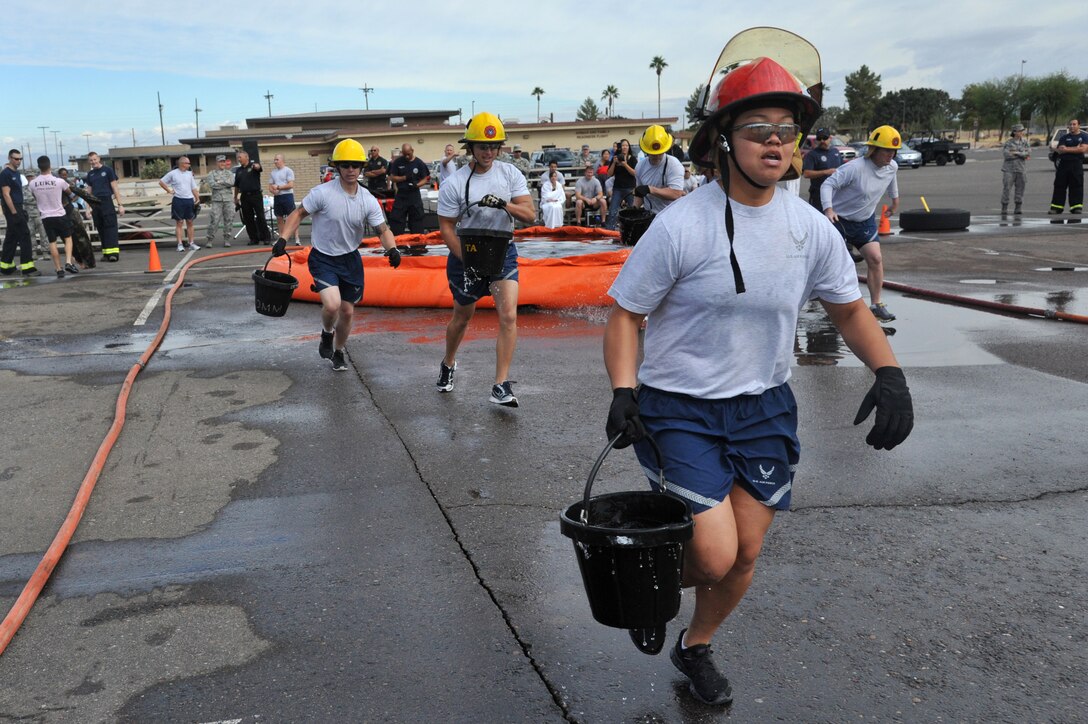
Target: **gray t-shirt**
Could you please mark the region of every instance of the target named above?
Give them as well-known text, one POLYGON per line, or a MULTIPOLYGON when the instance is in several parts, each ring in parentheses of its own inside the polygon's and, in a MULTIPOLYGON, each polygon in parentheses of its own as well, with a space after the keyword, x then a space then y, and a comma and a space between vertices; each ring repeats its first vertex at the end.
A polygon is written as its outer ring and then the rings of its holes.
POLYGON ((478 202, 484 195, 492 194, 507 201, 516 198, 529 195, 526 179, 516 167, 511 164, 495 161, 486 174, 474 173, 472 166, 465 166, 457 170, 440 186, 437 212, 440 217, 460 219, 458 227, 506 231, 513 231, 513 220, 506 210, 474 206, 466 211, 466 184, 468 188, 468 204, 478 202))
POLYGON ((170 187, 174 190, 174 197, 182 199, 194 199, 194 193, 198 188, 197 184, 191 171, 185 171, 175 168, 160 179, 162 183, 170 187))
POLYGON ((366 230, 366 225, 376 228, 385 222, 385 216, 378 202, 369 191, 359 185, 354 196, 347 194, 338 178, 312 188, 301 204, 312 217, 312 246, 323 253, 334 256, 355 252, 366 230))
MULTIPOLYGON (((294 181, 295 177, 293 170, 285 165, 282 169, 273 169, 270 175, 271 183, 280 186, 288 183, 294 181)), ((275 195, 288 195, 293 194, 293 188, 278 190, 275 195)))
POLYGON ((879 168, 867 157, 847 163, 837 168, 833 174, 826 179, 820 189, 820 198, 823 209, 833 208, 838 215, 852 221, 858 222, 867 220, 875 214, 876 208, 885 193, 891 198, 895 199, 899 196, 896 178, 898 164, 893 160, 886 166, 879 168))
MULTIPOLYGON (((635 167, 636 185, 645 185, 657 187, 665 187, 678 190, 684 190, 684 169, 682 163, 676 158, 669 154, 663 154, 664 163, 660 163, 656 165, 651 164, 649 157, 642 158, 635 167)), ((673 202, 651 195, 642 198, 644 207, 653 212, 658 213, 673 202)))
POLYGON ((588 199, 593 199, 599 194, 603 193, 599 180, 595 177, 587 179, 583 176, 576 181, 575 187, 576 193, 580 193, 588 199))
POLYGON ((639 381, 657 388, 707 399, 720 399, 762 392, 788 381, 800 309, 813 297, 833 303, 849 303, 861 298, 854 266, 843 240, 828 220, 799 198, 776 188, 773 199, 762 207, 750 207, 731 201, 735 224, 734 248, 748 291, 736 294, 729 258, 729 244, 725 226, 725 196, 718 183, 704 185, 658 214, 621 269, 608 294, 623 308, 638 314, 648 314, 639 381))

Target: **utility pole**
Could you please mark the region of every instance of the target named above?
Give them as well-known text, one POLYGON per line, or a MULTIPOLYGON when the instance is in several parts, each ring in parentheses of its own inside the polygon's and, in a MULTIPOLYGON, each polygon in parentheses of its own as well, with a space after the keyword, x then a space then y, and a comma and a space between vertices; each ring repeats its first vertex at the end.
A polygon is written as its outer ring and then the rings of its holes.
POLYGON ((60 166, 66 166, 65 161, 63 153, 63 142, 59 142, 59 146, 60 166))
POLYGON ((58 138, 60 131, 52 130, 51 129, 50 133, 54 134, 55 149, 57 152, 58 157, 58 161, 62 162, 63 160, 60 154, 58 138))
POLYGON ((268 103, 268 114, 270 118, 272 116, 271 107, 271 99, 275 96, 269 92, 266 88, 266 93, 264 96, 268 103))
MULTIPOLYGON (((46 130, 49 126, 39 126, 43 133, 43 155, 48 155, 47 146, 46 130)), ((29 160, 28 163, 29 166, 29 160)))
POLYGON ((194 110, 196 121, 196 135, 199 139, 199 115, 202 110, 198 105, 198 100, 194 98, 194 110))
MULTIPOLYGON (((158 107, 160 119, 160 123, 161 141, 163 146, 165 146, 165 134, 163 118, 163 110, 164 106, 161 102, 161 95, 157 90, 158 107)), ((135 145, 135 138, 134 140, 134 147, 135 145)))
POLYGON ((364 85, 365 86, 358 88, 364 93, 366 106, 366 110, 369 110, 369 94, 375 90, 374 88, 368 87, 365 82, 364 85))
POLYGON ((85 132, 80 135, 84 136, 87 140, 87 148, 88 154, 90 153, 90 149, 89 140, 92 134, 90 133, 85 132))
POLYGON ((136 138, 134 130, 134 128, 131 129, 132 139, 132 144, 134 148, 136 145, 136 138))

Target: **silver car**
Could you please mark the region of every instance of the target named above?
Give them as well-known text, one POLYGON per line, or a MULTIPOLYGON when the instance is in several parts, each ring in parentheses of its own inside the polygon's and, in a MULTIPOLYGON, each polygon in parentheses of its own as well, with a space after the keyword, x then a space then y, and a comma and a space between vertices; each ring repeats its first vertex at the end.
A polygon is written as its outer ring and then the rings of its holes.
POLYGON ((906 167, 919 168, 922 164, 922 156, 921 152, 915 150, 909 146, 904 145, 897 151, 895 161, 900 168, 906 167))

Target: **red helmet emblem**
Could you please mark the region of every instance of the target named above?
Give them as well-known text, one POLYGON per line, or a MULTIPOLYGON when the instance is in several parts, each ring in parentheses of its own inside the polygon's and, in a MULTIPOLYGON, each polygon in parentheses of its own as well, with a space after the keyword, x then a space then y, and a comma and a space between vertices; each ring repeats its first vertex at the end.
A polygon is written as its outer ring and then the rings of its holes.
POLYGON ((652 143, 652 146, 653 150, 659 150, 661 146, 660 142, 656 141, 652 143))
POLYGON ((894 147, 898 147, 900 143, 900 138, 897 137, 893 137, 891 141, 891 145, 894 147))
POLYGON ((485 126, 484 133, 485 137, 490 138, 494 138, 497 134, 496 128, 492 125, 485 126))

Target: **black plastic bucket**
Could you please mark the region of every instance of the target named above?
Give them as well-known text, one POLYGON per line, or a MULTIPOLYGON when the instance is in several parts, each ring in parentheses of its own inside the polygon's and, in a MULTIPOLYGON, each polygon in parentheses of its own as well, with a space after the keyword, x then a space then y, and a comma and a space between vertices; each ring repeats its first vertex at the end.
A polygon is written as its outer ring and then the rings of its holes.
MULTIPOLYGON (((693 522, 688 502, 669 493, 647 491, 615 493, 589 497, 597 472, 617 437, 609 442, 590 472, 583 500, 568 507, 561 515, 560 531, 574 541, 574 548, 594 619, 607 626, 629 629, 657 628, 676 616, 680 606, 684 545, 693 535, 693 522)), ((660 450, 652 438, 648 438, 657 456, 662 491, 666 489, 660 450)))
POLYGON ((462 229, 458 234, 461 244, 463 265, 467 274, 480 278, 501 274, 512 235, 510 231, 478 229, 462 229))
MULTIPOLYGON (((274 317, 282 317, 286 313, 293 293, 299 284, 298 279, 287 273, 266 270, 268 263, 274 257, 270 257, 263 268, 254 270, 252 276, 255 286, 255 307, 257 312, 263 315, 274 317)), ((289 272, 292 264, 288 253, 289 272)))
POLYGON ((631 246, 635 245, 644 233, 654 218, 655 214, 647 209, 639 207, 630 207, 620 210, 618 217, 621 242, 626 245, 631 246))

